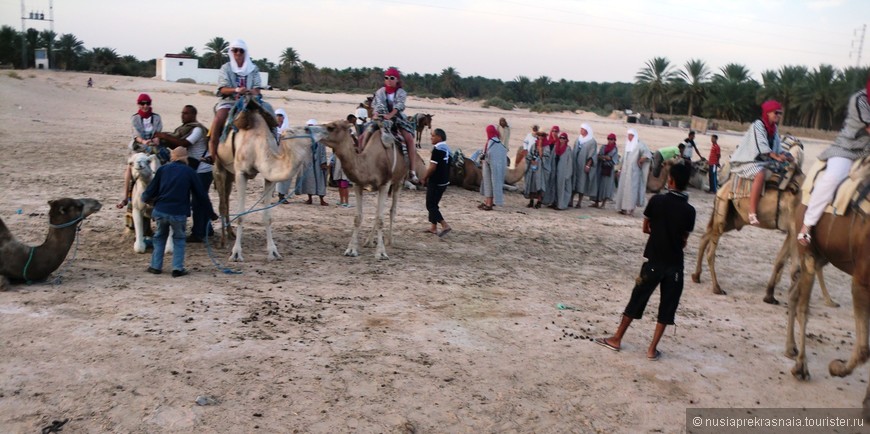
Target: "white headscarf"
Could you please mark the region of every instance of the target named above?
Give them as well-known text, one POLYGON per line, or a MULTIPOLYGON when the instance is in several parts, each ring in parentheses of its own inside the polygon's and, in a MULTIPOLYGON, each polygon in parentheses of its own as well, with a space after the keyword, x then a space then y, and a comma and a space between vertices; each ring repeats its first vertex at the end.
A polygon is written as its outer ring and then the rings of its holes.
POLYGON ((592 128, 586 123, 582 123, 581 126, 581 130, 585 129, 587 131, 587 135, 582 137, 582 132, 578 137, 577 142, 581 144, 584 144, 594 139, 593 132, 592 128))
POLYGON ((625 151, 626 155, 627 154, 633 151, 637 148, 638 144, 639 137, 635 129, 628 129, 627 134, 633 135, 633 139, 627 141, 625 151))
POLYGON ((279 109, 275 110, 275 112, 276 118, 279 114, 283 116, 283 122, 278 128, 278 133, 282 133, 290 127, 289 120, 285 110, 283 109, 279 109))
POLYGON ((230 43, 229 48, 230 52, 229 55, 231 68, 235 74, 245 76, 249 75, 254 70, 254 65, 251 59, 249 51, 245 42, 241 39, 236 39, 230 43), (236 48, 244 50, 245 58, 243 65, 239 67, 232 55, 231 49, 236 48))
POLYGON ((308 126, 314 126, 318 124, 317 120, 315 119, 309 119, 306 124, 308 126))

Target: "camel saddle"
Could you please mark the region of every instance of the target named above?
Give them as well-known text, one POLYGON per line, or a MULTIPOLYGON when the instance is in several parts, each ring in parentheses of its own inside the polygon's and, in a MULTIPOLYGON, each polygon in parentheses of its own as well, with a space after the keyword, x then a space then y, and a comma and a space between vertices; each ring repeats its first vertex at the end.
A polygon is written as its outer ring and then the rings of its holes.
POLYGON ((227 121, 223 129, 220 141, 225 141, 231 127, 237 130, 246 130, 252 127, 249 116, 253 113, 260 114, 271 130, 279 126, 271 105, 254 95, 249 94, 238 100, 229 113, 227 121))
MULTIPOLYGON (((761 194, 763 195, 769 190, 773 190, 788 191, 795 194, 800 192, 805 176, 798 170, 796 165, 789 165, 787 170, 783 173, 772 173, 770 177, 765 180, 765 187, 761 194)), ((736 200, 751 197, 751 190, 752 180, 735 176, 730 176, 728 182, 732 184, 730 189, 720 189, 718 194, 727 195, 727 197, 722 197, 719 199, 732 200, 736 200)))
MULTIPOLYGON (((868 195, 870 191, 870 155, 854 162, 846 179, 838 186, 832 203, 826 207, 825 212, 838 216, 846 215, 850 209, 866 216, 870 213, 870 199, 868 195)), ((826 162, 819 160, 813 166, 802 189, 802 204, 808 205, 811 192, 816 181, 826 168, 826 162)))

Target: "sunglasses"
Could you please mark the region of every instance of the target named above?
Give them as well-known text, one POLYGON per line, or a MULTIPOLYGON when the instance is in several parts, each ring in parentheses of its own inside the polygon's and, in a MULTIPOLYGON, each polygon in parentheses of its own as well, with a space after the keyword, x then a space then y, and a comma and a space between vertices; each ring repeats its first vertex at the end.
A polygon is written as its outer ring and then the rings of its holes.
POLYGON ((781 111, 775 111, 774 113, 777 115, 781 115, 784 113, 781 111))
POLYGON ((149 101, 143 101, 138 103, 139 105, 143 105, 150 106, 151 104, 151 102, 149 101))
POLYGON ((609 141, 616 141, 616 139, 606 139, 609 141))
POLYGON ((245 51, 246 50, 235 48, 234 48, 230 50, 232 51, 230 52, 237 53, 244 53, 245 51))
POLYGON ((386 80, 390 80, 392 81, 397 79, 397 77, 391 76, 385 76, 384 79, 386 80))

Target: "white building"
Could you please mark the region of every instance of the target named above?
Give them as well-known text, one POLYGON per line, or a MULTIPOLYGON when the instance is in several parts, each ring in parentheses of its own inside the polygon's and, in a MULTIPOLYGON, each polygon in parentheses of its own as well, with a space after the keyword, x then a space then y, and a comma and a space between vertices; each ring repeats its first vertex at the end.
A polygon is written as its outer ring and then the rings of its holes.
MULTIPOLYGON (((198 59, 185 55, 179 54, 165 54, 163 58, 157 59, 156 68, 157 78, 166 81, 176 82, 182 79, 191 80, 199 84, 217 84, 218 73, 218 69, 209 69, 199 68, 198 63, 198 59)), ((263 87, 268 87, 268 72, 260 72, 260 76, 263 87)))

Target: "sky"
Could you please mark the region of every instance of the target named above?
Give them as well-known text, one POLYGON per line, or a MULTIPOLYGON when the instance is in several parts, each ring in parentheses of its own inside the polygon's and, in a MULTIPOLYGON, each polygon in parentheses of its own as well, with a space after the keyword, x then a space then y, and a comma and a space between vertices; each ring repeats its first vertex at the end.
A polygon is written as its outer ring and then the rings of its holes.
MULTIPOLYGON (((765 70, 776 70, 786 65, 804 65, 811 69, 826 63, 840 69, 855 65, 870 65, 870 30, 863 30, 870 19, 870 0, 739 0, 717 1, 689 0, 275 0, 220 0, 198 1, 172 0, 54 0, 54 32, 74 34, 88 48, 111 47, 120 55, 133 55, 145 61, 192 46, 202 55, 206 43, 215 37, 245 40, 253 57, 279 63, 280 55, 288 46, 296 49, 302 59, 321 67, 398 67, 404 72, 439 74, 444 68, 454 67, 462 77, 475 76, 512 80, 519 76, 599 82, 633 82, 636 74, 653 57, 665 57, 678 69, 691 59, 705 60, 713 74, 728 63, 744 64, 758 81, 765 70)), ((22 0, 0 0, 0 23, 21 30, 22 0)), ((25 17, 31 11, 43 12, 48 19, 50 0, 23 0, 25 17)), ((25 28, 50 29, 48 21, 25 20, 25 28)))

